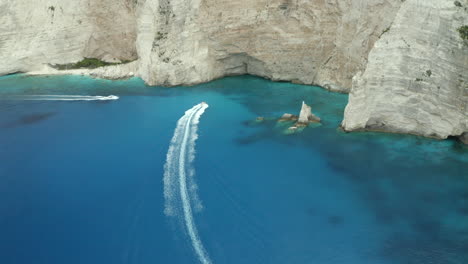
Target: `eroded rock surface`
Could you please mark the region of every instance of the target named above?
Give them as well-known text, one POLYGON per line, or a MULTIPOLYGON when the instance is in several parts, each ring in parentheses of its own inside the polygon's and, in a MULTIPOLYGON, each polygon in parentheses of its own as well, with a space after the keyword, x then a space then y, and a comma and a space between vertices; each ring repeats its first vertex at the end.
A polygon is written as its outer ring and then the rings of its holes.
POLYGON ((110 61, 137 59, 135 40, 136 40, 135 0, 102 0, 98 1, 88 0, 38 0, 34 1, 24 0, 1 0, 0 5, 0 70, 0 75, 17 72, 27 72, 42 69, 45 64, 63 64, 79 61, 85 57, 94 57, 110 61))
POLYGON ((108 61, 130 60, 140 57, 138 74, 150 85, 174 85, 204 82, 227 75, 240 74, 253 74, 276 80, 281 80, 320 85, 332 90, 347 91, 351 86, 351 80, 355 73, 364 69, 367 62, 367 55, 380 35, 391 23, 400 5, 400 1, 372 0, 321 1, 294 0, 141 0, 78 0, 74 1, 44 0, 34 1, 19 0, 0 2, 0 59, 4 62, 0 67, 0 74, 37 70, 44 64, 63 64, 78 61, 84 57, 98 58, 108 61))
POLYGON ((311 122, 320 122, 321 120, 319 117, 315 116, 312 112, 311 106, 309 106, 303 102, 302 103, 302 104, 298 120, 297 124, 300 125, 307 125, 311 122))
POLYGON ((286 113, 281 116, 281 118, 277 121, 281 122, 290 121, 296 121, 298 120, 298 116, 292 114, 286 113))
POLYGON ((450 136, 457 136, 468 131, 468 47, 463 42, 456 30, 462 25, 468 24, 467 1, 462 1, 465 7, 458 7, 451 1, 428 0, 424 1, 407 0, 403 4, 392 26, 376 43, 369 56, 369 62, 365 71, 355 76, 343 122, 343 128, 348 131, 359 130, 372 130, 414 134, 444 139, 450 136))
POLYGON ((172 85, 197 83, 227 75, 240 74, 250 74, 262 76, 274 80, 285 80, 308 84, 317 84, 332 90, 347 91, 351 86, 351 80, 355 73, 364 69, 367 61, 367 55, 380 35, 391 23, 401 3, 397 1, 373 0, 369 1, 353 0, 341 1, 275 0, 206 0, 202 1, 190 0, 164 0, 158 1, 147 0, 142 2, 142 7, 138 18, 139 24, 138 45, 141 61, 141 74, 148 83, 172 85))

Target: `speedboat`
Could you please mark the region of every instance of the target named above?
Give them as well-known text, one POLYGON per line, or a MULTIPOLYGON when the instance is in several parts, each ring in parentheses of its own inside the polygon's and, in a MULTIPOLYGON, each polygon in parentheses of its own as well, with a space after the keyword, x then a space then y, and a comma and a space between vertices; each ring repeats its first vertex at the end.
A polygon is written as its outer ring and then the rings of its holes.
POLYGON ((119 97, 114 95, 110 95, 108 96, 103 96, 100 98, 98 99, 101 100, 115 100, 119 99, 119 97))

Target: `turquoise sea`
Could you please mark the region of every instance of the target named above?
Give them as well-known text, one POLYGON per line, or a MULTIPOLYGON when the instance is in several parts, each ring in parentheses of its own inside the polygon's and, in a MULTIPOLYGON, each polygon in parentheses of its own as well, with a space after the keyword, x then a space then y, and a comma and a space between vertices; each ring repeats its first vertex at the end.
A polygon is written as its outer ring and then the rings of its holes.
POLYGON ((338 130, 348 95, 332 93, 318 87, 272 82, 251 76, 231 77, 191 87, 148 87, 139 79, 109 81, 77 76, 34 77, 22 75, 0 77, 0 263, 5 264, 160 264, 220 263, 229 264, 468 264, 468 148, 454 140, 438 141, 413 136, 376 133, 344 133, 338 130), (299 134, 284 134, 285 127, 274 120, 284 113, 298 113, 303 99, 322 120, 322 125, 307 128, 299 134), (75 95, 100 96, 117 95, 119 100, 98 101, 24 100, 39 95, 75 95), (210 106, 202 114, 199 106, 184 114, 203 100, 210 106), (169 189, 165 189, 165 177, 174 177, 169 189), (182 185, 181 175, 187 176, 187 186, 182 185), (263 122, 255 122, 258 116, 266 118, 263 122), (168 155, 169 148, 177 155, 168 155))

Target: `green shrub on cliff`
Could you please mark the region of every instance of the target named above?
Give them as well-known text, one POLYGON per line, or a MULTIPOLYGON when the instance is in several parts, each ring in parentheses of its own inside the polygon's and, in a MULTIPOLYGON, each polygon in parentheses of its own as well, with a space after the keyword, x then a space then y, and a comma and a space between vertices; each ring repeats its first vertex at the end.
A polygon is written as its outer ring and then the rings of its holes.
POLYGON ((84 59, 76 63, 65 64, 59 65, 54 65, 52 66, 60 70, 77 69, 85 68, 89 69, 93 69, 101 67, 113 65, 124 64, 131 62, 133 61, 128 60, 123 60, 122 62, 118 63, 111 63, 100 60, 96 58, 84 58, 84 59))
POLYGON ((114 65, 116 63, 108 63, 98 59, 94 58, 85 58, 81 61, 77 62, 74 66, 74 68, 96 68, 110 65, 114 65))
POLYGON ((458 33, 459 31, 460 37, 464 40, 468 40, 468 25, 465 25, 458 28, 458 33))

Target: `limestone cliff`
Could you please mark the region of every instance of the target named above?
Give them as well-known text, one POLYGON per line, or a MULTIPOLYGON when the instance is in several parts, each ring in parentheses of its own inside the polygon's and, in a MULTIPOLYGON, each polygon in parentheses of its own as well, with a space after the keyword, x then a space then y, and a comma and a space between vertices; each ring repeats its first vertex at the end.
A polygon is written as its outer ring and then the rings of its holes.
POLYGON ((464 44, 457 31, 459 27, 468 23, 468 1, 462 1, 463 7, 456 6, 452 1, 428 0, 407 0, 403 4, 391 27, 376 43, 370 54, 366 70, 361 74, 355 75, 343 124, 344 130, 375 130, 415 134, 439 138, 461 135, 468 130, 468 46, 464 44))
POLYGON ((41 69, 44 64, 62 64, 79 61, 84 57, 95 57, 110 61, 119 60, 129 60, 137 58, 135 41, 136 37, 135 4, 133 0, 75 0, 71 1, 57 0, 0 0, 0 75, 16 72, 26 72, 41 69))
POLYGON ((20 71, 24 72, 41 69, 43 64, 58 64, 75 62, 85 57, 96 57, 107 61, 140 59, 138 74, 150 85, 171 85, 199 83, 227 75, 248 73, 273 79, 320 85, 332 90, 348 91, 351 86, 351 80, 354 75, 365 68, 368 54, 381 33, 392 23, 401 1, 375 0, 320 0, 316 1, 300 0, 108 0, 101 1, 85 0, 64 1, 54 0, 39 0, 32 3, 26 0, 2 0, 0 4, 0 59, 4 62, 0 66, 0 75, 20 71))
POLYGON ((173 0, 141 1, 142 8, 138 17, 139 24, 138 45, 141 62, 141 75, 149 84, 164 84, 171 85, 196 83, 227 75, 240 74, 254 74, 276 80, 285 80, 308 84, 317 84, 333 90, 346 91, 351 87, 351 80, 355 73, 365 68, 368 53, 379 36, 391 23, 400 5, 400 1, 373 0, 349 0, 345 1, 327 0, 312 1, 306 0, 173 0))
POLYGON ((108 78, 139 76, 151 85, 172 85, 200 83, 227 75, 252 74, 272 79, 319 85, 334 91, 348 92, 352 88, 342 127, 346 130, 378 130, 418 134, 442 138, 467 132, 467 80, 468 50, 455 29, 467 23, 468 0, 315 0, 44 0, 0 0, 0 75, 16 72, 58 73, 45 65, 77 62, 85 57, 98 58, 109 62, 138 59, 130 64, 90 70, 73 70, 66 73, 86 74, 108 78))

